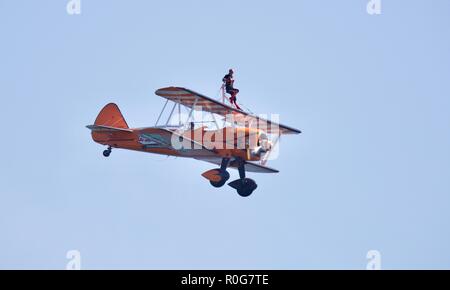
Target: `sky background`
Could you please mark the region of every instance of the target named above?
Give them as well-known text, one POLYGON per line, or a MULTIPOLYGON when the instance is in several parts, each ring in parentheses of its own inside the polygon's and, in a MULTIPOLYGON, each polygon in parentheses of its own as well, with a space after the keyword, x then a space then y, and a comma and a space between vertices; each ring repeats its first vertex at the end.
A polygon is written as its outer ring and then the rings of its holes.
MULTIPOLYGON (((0 86, 2 135, 0 146, 0 269, 65 269, 67 261, 66 251, 80 250, 82 269, 366 269, 368 250, 379 250, 383 269, 450 269, 450 1, 382 0, 382 15, 371 16, 365 11, 368 0, 322 1, 144 1, 82 0, 81 15, 67 15, 65 0, 0 0, 0 86), (199 174, 215 166, 197 161, 114 149, 109 159, 102 156, 103 147, 93 142, 85 125, 92 124, 99 111, 106 103, 117 102, 130 127, 152 126, 165 101, 153 94, 157 88, 172 85, 187 87, 212 97, 217 97, 222 77, 230 67, 235 68, 236 87, 240 88, 239 101, 257 113, 278 113, 282 123, 301 129, 303 134, 282 138, 279 158, 268 164, 281 172, 273 175, 249 174, 260 185, 250 198, 242 198, 229 186, 214 190, 199 174)), ((233 181, 239 175, 231 171, 233 181)))

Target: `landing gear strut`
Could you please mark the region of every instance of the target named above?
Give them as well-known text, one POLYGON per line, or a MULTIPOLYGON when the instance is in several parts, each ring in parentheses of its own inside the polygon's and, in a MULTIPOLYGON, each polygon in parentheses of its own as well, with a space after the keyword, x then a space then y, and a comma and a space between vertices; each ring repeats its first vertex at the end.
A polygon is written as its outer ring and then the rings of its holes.
POLYGON ((107 149, 103 151, 103 156, 105 157, 109 157, 111 153, 112 149, 111 146, 108 146, 108 149, 107 149))
POLYGON ((228 185, 236 189, 239 195, 243 197, 246 197, 251 195, 253 191, 257 188, 257 185, 255 181, 249 178, 245 178, 245 162, 241 159, 239 160, 238 161, 238 168, 240 179, 234 181, 229 183, 228 185))

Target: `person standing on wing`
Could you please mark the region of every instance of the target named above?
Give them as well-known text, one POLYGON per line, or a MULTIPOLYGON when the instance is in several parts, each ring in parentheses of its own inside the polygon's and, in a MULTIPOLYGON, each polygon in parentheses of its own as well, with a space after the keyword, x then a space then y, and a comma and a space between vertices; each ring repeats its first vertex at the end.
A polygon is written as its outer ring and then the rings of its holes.
POLYGON ((230 69, 228 74, 224 76, 223 80, 225 87, 226 93, 230 94, 231 96, 229 100, 230 100, 231 104, 233 104, 237 109, 241 110, 236 101, 236 96, 239 92, 239 89, 237 89, 233 87, 234 83, 233 75, 234 71, 231 69, 230 69))

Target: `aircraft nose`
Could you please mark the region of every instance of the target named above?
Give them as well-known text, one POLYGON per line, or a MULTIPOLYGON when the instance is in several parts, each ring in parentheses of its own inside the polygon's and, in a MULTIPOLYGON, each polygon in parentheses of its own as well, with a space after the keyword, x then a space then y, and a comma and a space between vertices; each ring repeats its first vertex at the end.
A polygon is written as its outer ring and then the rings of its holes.
POLYGON ((261 144, 261 146, 264 151, 268 151, 271 150, 273 144, 272 142, 268 140, 264 140, 261 144))

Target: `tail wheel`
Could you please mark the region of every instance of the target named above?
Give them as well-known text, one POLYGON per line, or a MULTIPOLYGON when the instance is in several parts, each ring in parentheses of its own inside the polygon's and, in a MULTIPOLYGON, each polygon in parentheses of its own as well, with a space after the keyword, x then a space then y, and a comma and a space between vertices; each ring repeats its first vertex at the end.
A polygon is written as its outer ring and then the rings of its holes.
POLYGON ((112 149, 111 151, 111 147, 107 147, 109 148, 103 151, 103 156, 105 157, 109 157, 111 153, 112 149))

